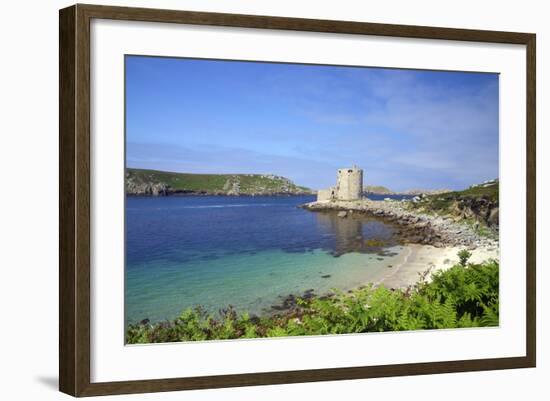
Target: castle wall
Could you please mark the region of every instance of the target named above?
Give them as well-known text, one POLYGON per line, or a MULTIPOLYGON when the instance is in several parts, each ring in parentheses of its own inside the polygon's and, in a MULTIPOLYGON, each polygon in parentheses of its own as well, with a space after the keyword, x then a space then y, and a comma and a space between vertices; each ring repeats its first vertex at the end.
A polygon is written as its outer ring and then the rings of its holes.
POLYGON ((336 197, 339 200, 356 200, 362 198, 363 186, 362 188, 363 180, 363 170, 355 167, 354 168, 344 169, 339 169, 337 174, 336 197))
POLYGON ((317 195, 317 201, 326 201, 333 200, 335 197, 335 187, 331 187, 327 189, 318 190, 317 195))

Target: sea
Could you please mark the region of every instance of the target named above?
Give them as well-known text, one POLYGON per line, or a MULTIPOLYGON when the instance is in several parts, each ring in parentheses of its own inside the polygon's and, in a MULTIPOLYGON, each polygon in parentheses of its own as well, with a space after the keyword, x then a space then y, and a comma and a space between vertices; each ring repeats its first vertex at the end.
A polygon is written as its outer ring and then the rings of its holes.
MULTIPOLYGON (((376 219, 363 216, 338 217, 336 212, 311 212, 297 206, 315 200, 315 196, 239 196, 169 196, 165 197, 128 197, 126 201, 125 306, 126 325, 146 320, 153 322, 175 319, 186 308, 200 306, 214 315, 230 305, 239 313, 258 315, 270 313, 290 294, 299 296, 308 291, 321 296, 336 289, 344 291, 377 281, 386 276, 399 261, 403 248, 394 239, 394 227, 376 219)), ((402 199, 399 195, 369 195, 373 199, 393 198, 402 199)))

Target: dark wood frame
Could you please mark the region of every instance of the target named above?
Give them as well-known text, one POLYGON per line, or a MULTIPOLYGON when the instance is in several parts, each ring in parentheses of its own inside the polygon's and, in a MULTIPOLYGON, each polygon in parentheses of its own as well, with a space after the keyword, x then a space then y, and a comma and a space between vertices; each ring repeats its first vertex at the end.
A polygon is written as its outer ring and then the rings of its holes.
POLYGON ((355 22, 212 13, 87 5, 78 4, 61 10, 59 16, 60 97, 59 110, 60 137, 59 206, 60 241, 59 246, 60 265, 59 292, 59 390, 74 396, 85 396, 274 384, 336 380, 533 367, 536 365, 536 277, 535 252, 536 196, 535 162, 536 79, 536 34, 365 23, 355 22), (90 383, 90 22, 92 18, 268 29, 450 40, 517 44, 526 46, 527 87, 527 180, 526 337, 526 356, 518 357, 421 363, 244 374, 95 383, 90 383))

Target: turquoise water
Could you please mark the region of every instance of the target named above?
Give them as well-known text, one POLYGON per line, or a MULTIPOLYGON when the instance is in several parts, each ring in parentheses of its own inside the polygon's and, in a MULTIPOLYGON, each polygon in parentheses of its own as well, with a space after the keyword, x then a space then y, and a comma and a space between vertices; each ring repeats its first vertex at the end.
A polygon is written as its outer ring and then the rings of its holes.
POLYGON ((311 201, 311 197, 145 197, 127 199, 127 229, 125 308, 127 324, 147 318, 153 322, 177 317, 186 307, 201 305, 213 313, 232 304, 238 311, 259 314, 268 312, 290 294, 299 295, 310 289, 320 296, 334 288, 346 290, 381 278, 391 270, 387 267, 398 264, 402 248, 392 240, 393 228, 376 220, 361 218, 338 218, 335 213, 313 213, 296 207, 300 204, 311 201), (370 240, 383 240, 387 245, 383 256, 368 246, 370 240))

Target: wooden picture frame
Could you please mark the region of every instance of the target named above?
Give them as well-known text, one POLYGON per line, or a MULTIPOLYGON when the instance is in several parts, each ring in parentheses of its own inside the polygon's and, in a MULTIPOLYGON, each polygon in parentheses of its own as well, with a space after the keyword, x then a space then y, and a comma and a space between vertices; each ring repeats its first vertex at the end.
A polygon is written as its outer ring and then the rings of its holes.
POLYGON ((60 270, 59 287, 59 391, 75 396, 87 396, 259 385, 382 377, 534 367, 536 362, 536 271, 535 262, 536 236, 535 123, 536 117, 535 102, 536 34, 382 24, 355 22, 164 10, 88 5, 79 4, 60 10, 59 19, 60 36, 59 115, 60 132, 59 201, 60 234, 59 239, 60 270), (527 99, 526 139, 527 143, 527 202, 526 285, 526 357, 516 357, 388 365, 226 375, 92 383, 90 379, 91 346, 90 320, 90 120, 90 20, 102 19, 283 30, 447 40, 526 45, 527 99))

